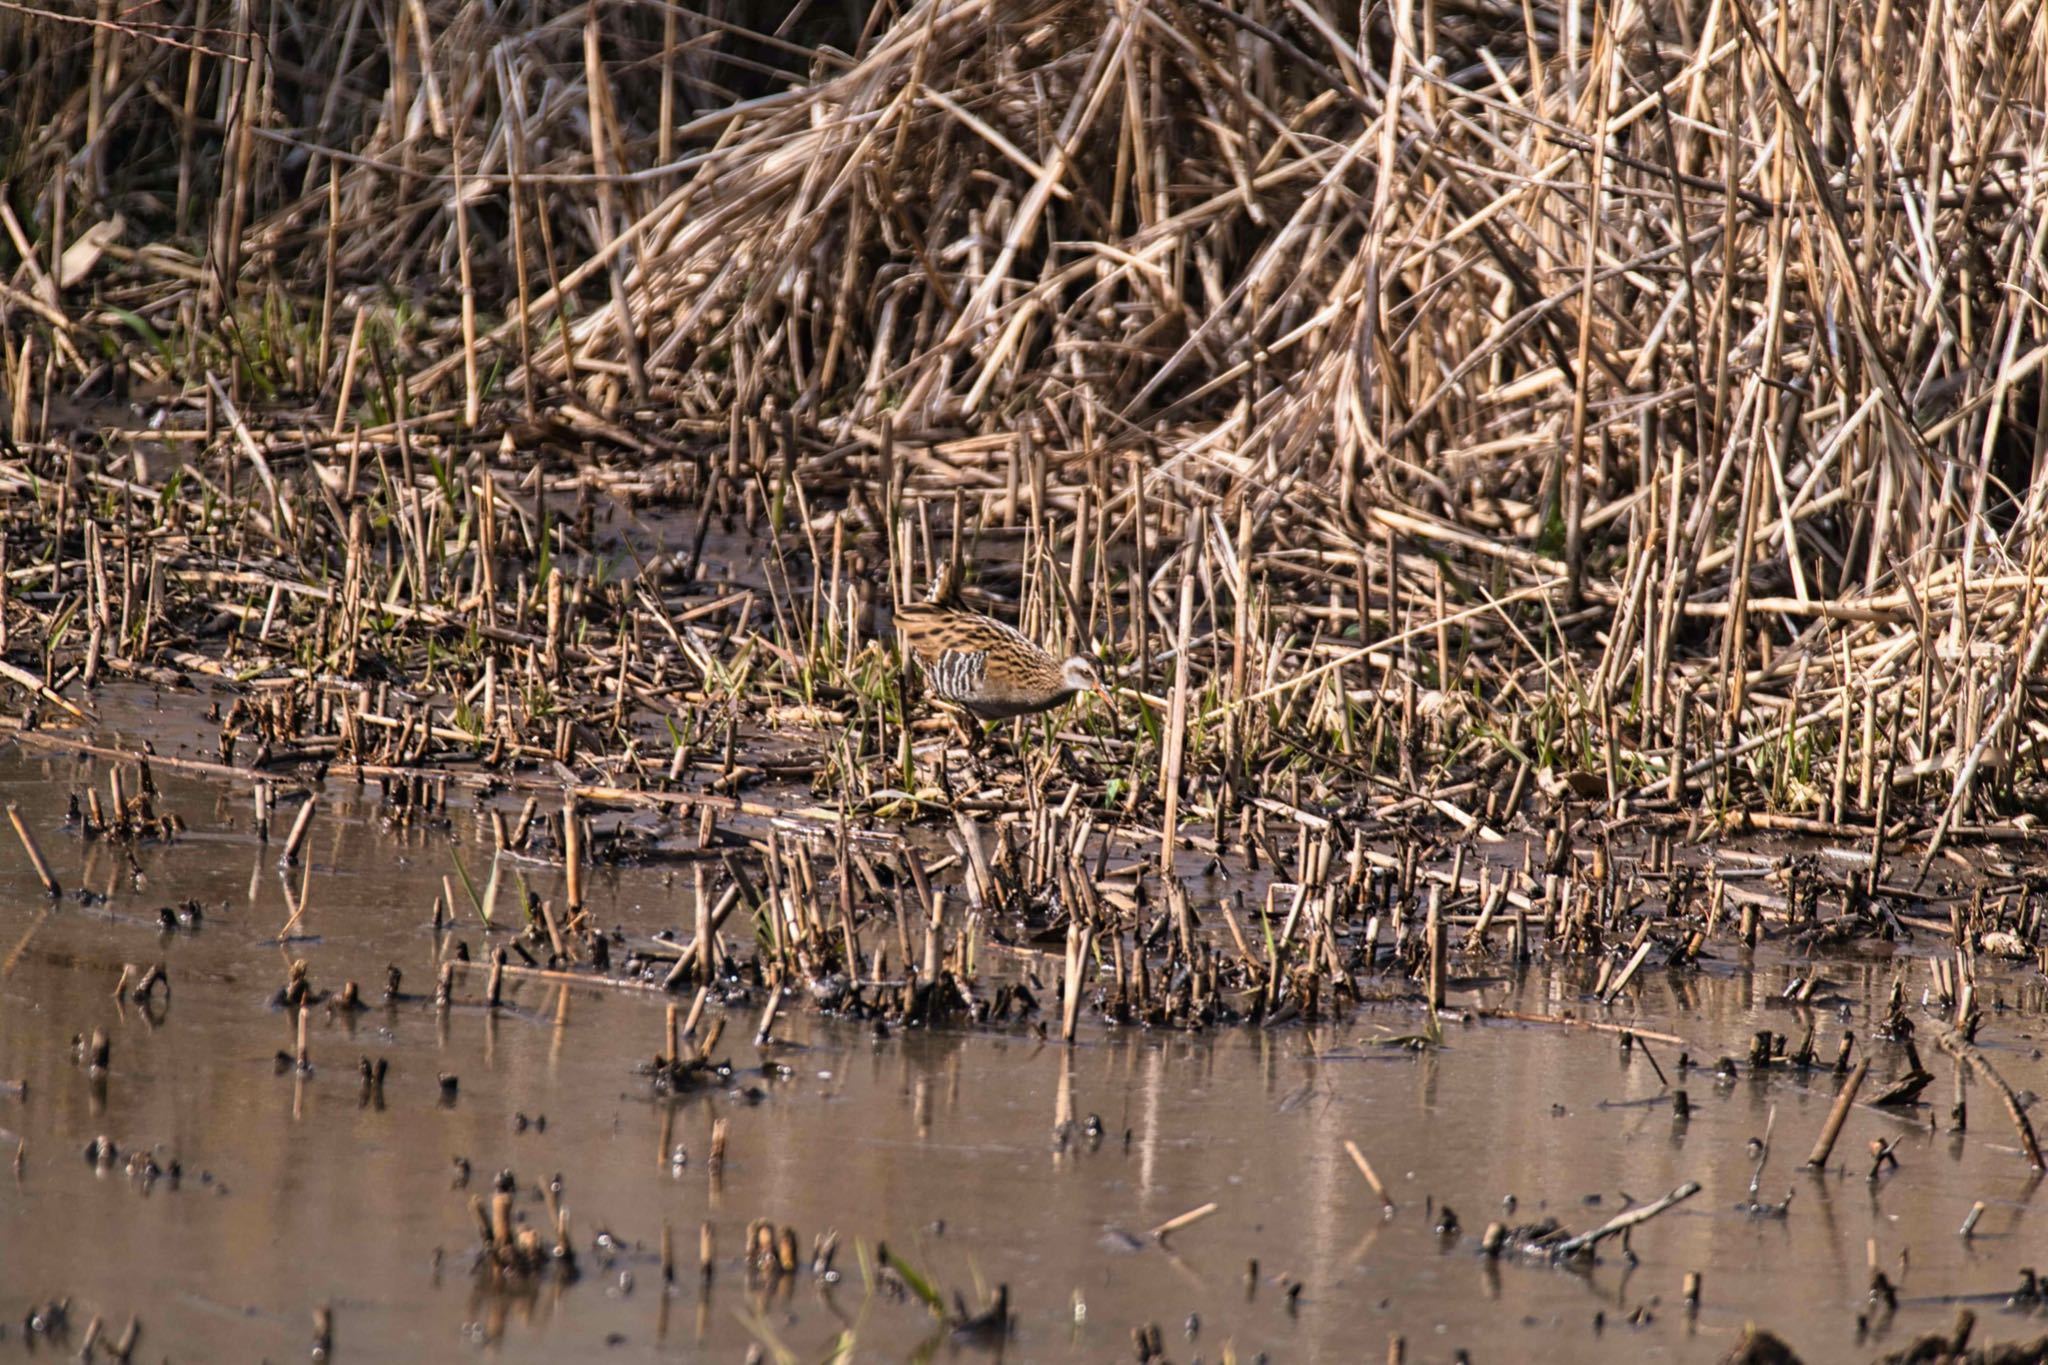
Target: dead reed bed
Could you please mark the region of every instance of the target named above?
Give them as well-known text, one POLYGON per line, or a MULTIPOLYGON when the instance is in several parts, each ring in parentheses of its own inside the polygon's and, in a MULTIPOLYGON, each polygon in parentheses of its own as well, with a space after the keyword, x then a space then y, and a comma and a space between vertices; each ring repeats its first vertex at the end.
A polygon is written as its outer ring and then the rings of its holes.
MULTIPOLYGON (((696 947, 633 950, 638 985, 773 984, 756 1036, 768 1040, 784 984, 891 1018, 1032 1013, 1035 994, 977 995, 980 953, 1023 952, 1069 1038, 1082 1011, 1175 1024, 1341 1011, 1394 963, 1442 1008, 1454 955, 1583 950, 1609 1003, 1649 964, 1685 969, 1714 935, 1895 933, 1918 917, 1954 938, 1942 1013, 1971 1029, 1973 953, 1995 934, 2032 954, 2041 898, 2023 881, 1938 921, 1886 860, 1961 837, 2024 838, 2042 793, 2043 316, 2045 15, 2018 0, 1952 5, 1941 24, 1835 3, 1557 6, 1408 0, 1358 19, 1318 0, 928 1, 763 27, 670 6, 101 2, 97 9, 0 8, 5 435, 0 661, 30 741, 78 744, 100 679, 218 683, 219 756, 184 767, 253 786, 261 829, 276 796, 339 774, 384 784, 394 821, 442 821, 451 783, 524 798, 516 825, 493 810, 486 887, 457 861, 437 916, 525 930, 490 976, 612 964, 580 890, 591 861, 655 851, 593 812, 658 808, 698 869, 696 947), (973 602, 1104 660, 1118 705, 1025 725, 957 775, 899 661, 888 613, 960 564, 973 602), (1660 834, 1765 826, 1833 837, 1847 861, 1781 867, 1767 896, 1694 876, 1658 838, 1625 869, 1592 814, 1660 834), (566 894, 495 914, 507 850, 558 858, 566 894), (1215 906, 1189 903, 1186 860, 1271 876, 1215 906), (761 952, 736 963, 715 940, 743 905, 761 952), (940 850, 885 823, 937 812, 940 850), (1484 855, 1520 823, 1521 861, 1484 855)), ((690 1027, 671 1035, 655 1073, 681 1085, 712 1061, 690 1027)), ((1814 1061, 1766 1038, 1756 1065, 1814 1061)))
MULTIPOLYGON (((1290 764, 1324 779, 1369 769, 1421 791, 1462 770, 1611 802, 1697 799, 1840 826, 1925 810, 1936 835, 2028 804, 2044 733, 2034 682, 2048 632, 2034 589, 2042 508, 2041 128, 2048 18, 2025 3, 1968 6, 1940 25, 1835 5, 1395 6, 1364 27, 1322 5, 928 3, 791 35, 670 8, 406 2, 324 8, 191 1, 77 10, 8 8, 6 388, 18 542, 44 552, 14 582, 92 602, 101 656, 157 654, 147 627, 124 649, 96 577, 109 550, 134 559, 119 517, 82 542, 90 491, 181 532, 147 551, 159 594, 194 596, 192 533, 253 534, 336 624, 375 596, 424 633, 545 614, 554 567, 518 494, 599 490, 769 515, 789 561, 776 627, 782 672, 850 670, 884 603, 916 592, 934 556, 967 556, 1030 627, 1107 652, 1153 733, 1184 718, 1166 788, 1211 773, 1239 797, 1290 764), (380 547, 405 587, 360 583, 351 547, 380 547), (146 394, 147 428, 97 400, 146 394), (371 474, 379 482, 360 530, 349 508, 371 474)), ((590 615, 589 577, 569 585, 571 615, 590 615)))
MULTIPOLYGON (((728 1039, 749 1039, 772 1074, 782 1010, 806 1005, 888 1030, 968 1023, 1072 1042, 1085 1024, 1197 1030, 1404 1011, 1427 1022, 1386 1044, 1431 1050, 1443 1021, 1509 1020, 1604 1035, 1652 1068, 1678 1130, 1694 1083, 1833 1084, 1806 1168, 1841 1179, 1850 1120, 1919 1103, 1937 1050, 1953 1064, 1949 1132, 1966 1130, 1968 1081, 1996 1099, 2027 1166, 2044 1162, 2023 1098, 1978 1041, 2002 963, 2042 966, 2048 878, 2000 859, 1936 861, 1949 842, 2027 842, 2044 797, 2048 404, 2048 12, 2029 0, 1952 0, 1935 23, 1882 3, 1403 0, 1364 12, 1314 0, 933 0, 822 13, 660 4, 0 0, 0 665, 10 740, 112 759, 62 832, 9 812, 16 842, 54 903, 66 896, 38 839, 177 840, 152 776, 169 770, 246 788, 257 839, 279 838, 294 1105, 310 1074, 309 1010, 363 1008, 357 982, 291 955, 326 908, 307 840, 343 784, 378 785, 389 824, 445 840, 429 996, 382 998, 497 1015, 529 983, 597 985, 651 1002, 643 1079, 660 1099, 734 1083, 728 1039), (1100 661, 1115 700, 1006 726, 993 753, 959 753, 921 703, 891 613, 960 572, 969 602, 1100 661), (1640 993, 1773 937, 1797 953, 1771 989, 1790 1023, 1716 1059, 1643 1022, 1640 993), (217 753, 161 755, 104 733, 103 682, 207 686, 217 753), (1918 936, 1879 1028, 1821 1036, 1831 948, 1918 936), (675 924, 605 925, 591 883, 616 861, 674 864, 675 924), (1539 955, 1567 963, 1574 1004, 1509 1010, 1486 989, 1539 955), (1819 836, 1801 857, 1684 843, 1757 828, 1819 836)), ((559 1191, 522 1219, 510 1177, 470 1201, 482 1283, 515 1292, 575 1274, 559 1191)), ((1575 1236, 1553 1222, 1489 1228, 1483 1251, 1570 1266, 1700 1190, 1694 1181, 1575 1236)), ((878 1253, 956 1338, 1003 1338, 1009 1297, 949 1311, 910 1269, 878 1253)), ((795 1232, 749 1229, 750 1278, 795 1274, 795 1232)), ((128 966, 115 990, 162 1009, 168 970, 128 966)), ((1086 1144, 1065 1054, 1054 1141, 1086 1144)), ((1362 1146, 1345 1146, 1384 1210, 1395 1206, 1362 1146)), ((1160 1243, 1216 1210, 1206 1203, 1151 1229, 1160 1243)), ((104 1080, 103 1034, 80 1053, 104 1080)))

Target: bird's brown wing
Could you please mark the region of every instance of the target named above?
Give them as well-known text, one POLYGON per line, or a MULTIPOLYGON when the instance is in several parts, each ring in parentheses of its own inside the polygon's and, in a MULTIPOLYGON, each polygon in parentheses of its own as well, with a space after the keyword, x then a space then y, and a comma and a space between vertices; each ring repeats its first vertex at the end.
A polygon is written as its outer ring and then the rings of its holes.
POLYGON ((901 605, 895 612, 894 619, 911 651, 921 662, 930 663, 948 652, 976 652, 981 647, 974 638, 979 618, 927 603, 901 605))
POLYGON ((986 686, 986 632, 981 618, 928 603, 905 605, 894 616, 910 651, 920 664, 929 693, 938 700, 957 703, 972 702, 986 686))

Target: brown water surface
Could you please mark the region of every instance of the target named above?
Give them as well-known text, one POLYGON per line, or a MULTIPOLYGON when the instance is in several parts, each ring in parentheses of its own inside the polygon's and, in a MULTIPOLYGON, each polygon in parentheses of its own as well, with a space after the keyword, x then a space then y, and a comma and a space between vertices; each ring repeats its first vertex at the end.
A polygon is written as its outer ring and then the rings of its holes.
MULTIPOLYGON (((278 844, 255 839, 248 792, 158 774, 159 804, 189 827, 168 844, 88 843, 62 822, 69 793, 107 784, 108 764, 13 747, 0 754, 0 789, 39 834, 67 894, 52 905, 9 840, 0 862, 0 1082, 0 1154, 27 1144, 18 1177, 0 1165, 0 1358, 24 1353, 23 1313, 52 1297, 69 1298, 74 1351, 90 1318, 142 1324, 137 1360, 304 1359, 317 1307, 333 1307, 337 1359, 739 1359, 756 1343, 812 1362, 850 1340, 850 1359, 973 1359, 996 1352, 954 1336, 917 1301, 870 1286, 878 1242, 971 1307, 1005 1284, 1017 1319, 1005 1360, 1130 1360, 1132 1329, 1156 1321, 1169 1359, 1383 1360, 1389 1335, 1406 1336, 1410 1360, 1714 1360, 1750 1318, 1776 1328, 1810 1361, 1859 1361, 1953 1321, 1957 1300, 1979 1296, 1980 1336, 2031 1337, 2045 1324, 2002 1306, 2021 1266, 2040 1260, 2034 1185, 1995 1097, 1973 1089, 1968 1134, 1951 1133, 1946 1058, 1929 1109, 1854 1111, 1827 1175, 1797 1169, 1829 1109, 1835 1077, 1679 1074, 1676 1046, 1625 1057, 1610 1033, 1457 1022, 1427 1051, 1387 1044, 1424 1026, 1405 1006, 1354 1011, 1344 1023, 1192 1036, 1087 1028, 1071 1050, 1028 1031, 891 1031, 788 1009, 767 1049, 752 1046, 753 1017, 730 1020, 731 1082, 679 1099, 658 1098, 635 1068, 662 1048, 664 996, 587 986, 515 981, 502 1011, 430 1003, 441 938, 428 911, 455 854, 478 871, 491 841, 476 808, 456 804, 447 829, 392 831, 379 822, 375 790, 329 778, 309 844, 311 903, 289 946, 278 844), (539 1186, 559 1173, 583 1275, 511 1294, 478 1278, 470 1201, 501 1169, 516 1172, 522 1212, 541 1219, 539 1186), (1691 1180, 1704 1188, 1581 1275, 1476 1253, 1484 1225, 1553 1216, 1581 1231, 1691 1180), (775 1287, 750 1284, 740 1251, 752 1219, 841 1237, 835 1284, 801 1270, 775 1287), (297 956, 323 991, 360 981, 369 1010, 312 1013, 310 1077, 277 1068, 292 1022, 268 1002, 297 956), (123 964, 163 960, 173 988, 147 1009, 111 998, 123 964), (1898 1314, 1859 1342, 1873 1254, 1902 1294, 1898 1314), (1399 1207, 1385 1217, 1343 1149, 1350 1138, 1374 1161, 1399 1207), (107 1030, 112 1066, 101 1086, 74 1057, 73 1037, 107 1030), (1751 1213, 1751 1137, 1776 1139, 1759 1191, 1783 1216, 1751 1213), (155 910, 193 898, 206 909, 198 928, 164 931, 155 910), (1898 1169, 1866 1181, 1869 1141, 1897 1138, 1898 1169), (657 1256, 664 1223, 673 1229, 682 1271, 665 1294, 657 1256), (1217 1212, 1157 1245, 1148 1230, 1212 1201, 1217 1212), (717 1255, 708 1290, 696 1278, 697 1229, 709 1220, 717 1255), (381 1103, 365 1102, 360 1057, 389 1062, 381 1103), (723 1175, 706 1169, 717 1118, 731 1124, 723 1175), (129 1170, 142 1151, 181 1174, 148 1181, 129 1170), (1679 1300, 1687 1271, 1705 1276, 1697 1318, 1679 1300), (405 999, 381 1003, 387 963, 403 971, 405 999), (84 1153, 103 1134, 121 1155, 102 1169, 84 1153), (1970 1241, 1956 1231, 1977 1199, 1990 1206, 1970 1241), (1690 1122, 1674 1121, 1673 1087, 1689 1093, 1690 1122), (1436 1231, 1448 1206, 1463 1232, 1436 1231)), ((1680 1034, 1696 1059, 1744 1054, 1755 1029, 1868 1039, 1904 957, 1831 960, 1817 1009, 1775 1002, 1799 966, 1767 955, 1682 978, 1654 975, 1606 1018, 1680 1034)), ((640 934, 689 927, 688 875, 652 865, 597 872, 591 893, 598 920, 640 934)), ((1994 985, 1986 1045, 2015 1087, 2042 1086, 2040 984, 2031 972, 1994 985)), ((1581 964, 1543 965, 1475 993, 1495 1008, 1597 1015, 1581 964)), ((193 727, 189 699, 153 716, 147 702, 124 726, 172 752, 193 727)), ((521 868, 536 893, 560 896, 560 870, 535 861, 521 868)), ((1881 1043, 1867 1097, 1905 1065, 1881 1043)), ((481 955, 488 943, 473 915, 453 932, 481 955)))

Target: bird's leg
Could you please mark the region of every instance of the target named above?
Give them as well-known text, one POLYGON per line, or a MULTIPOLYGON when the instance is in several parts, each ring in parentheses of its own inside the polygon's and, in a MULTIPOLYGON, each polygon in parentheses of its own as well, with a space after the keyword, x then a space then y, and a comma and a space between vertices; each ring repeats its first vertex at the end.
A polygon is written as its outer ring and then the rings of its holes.
POLYGON ((971 713, 963 712, 960 717, 961 732, 967 752, 968 773, 971 779, 977 783, 981 782, 983 761, 988 751, 987 728, 983 722, 971 713))
MULTIPOLYGON (((968 748, 971 757, 975 749, 978 726, 971 715, 952 706, 942 708, 952 730, 968 748)), ((945 800, 950 804, 954 798, 950 777, 950 756, 954 734, 941 738, 937 757, 938 773, 938 785, 945 800)))

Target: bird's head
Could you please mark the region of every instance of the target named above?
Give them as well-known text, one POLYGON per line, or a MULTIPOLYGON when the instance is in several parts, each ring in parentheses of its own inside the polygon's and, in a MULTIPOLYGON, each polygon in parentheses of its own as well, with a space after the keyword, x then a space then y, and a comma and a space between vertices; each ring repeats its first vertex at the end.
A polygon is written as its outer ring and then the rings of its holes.
POLYGON ((1101 678, 1094 661, 1085 655, 1073 655, 1063 661, 1061 675, 1063 689, 1070 693, 1093 691, 1113 710, 1113 701, 1101 678))

